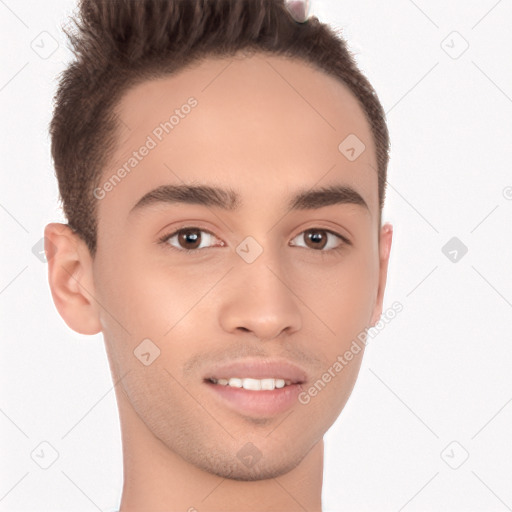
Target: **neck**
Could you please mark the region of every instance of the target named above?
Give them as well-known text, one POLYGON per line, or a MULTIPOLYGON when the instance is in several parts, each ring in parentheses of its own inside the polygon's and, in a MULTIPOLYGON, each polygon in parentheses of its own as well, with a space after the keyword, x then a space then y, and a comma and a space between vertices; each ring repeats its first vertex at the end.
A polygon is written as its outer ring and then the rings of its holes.
POLYGON ((304 512, 321 512, 321 498, 323 467, 323 440, 318 441, 297 466, 287 473, 276 478, 252 481, 242 481, 227 479, 204 471, 189 463, 176 454, 150 432, 131 407, 120 397, 120 412, 123 448, 123 465, 124 479, 121 503, 119 512, 139 512, 143 510, 155 510, 198 512, 266 512, 275 511, 304 512))

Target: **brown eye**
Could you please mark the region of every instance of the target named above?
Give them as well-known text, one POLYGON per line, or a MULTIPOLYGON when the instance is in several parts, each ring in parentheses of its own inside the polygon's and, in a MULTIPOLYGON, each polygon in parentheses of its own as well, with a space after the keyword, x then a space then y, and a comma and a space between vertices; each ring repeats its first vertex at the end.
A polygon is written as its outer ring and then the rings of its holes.
POLYGON ((201 243, 201 230, 193 228, 191 229, 185 229, 178 232, 178 242, 182 248, 189 249, 195 249, 199 247, 201 243))
POLYGON ((215 238, 213 234, 203 229, 195 227, 185 227, 187 228, 182 228, 172 233, 161 238, 160 241, 169 245, 176 250, 187 251, 197 251, 197 250, 209 247, 208 242, 211 242, 211 239, 215 238), (201 244, 206 244, 206 247, 201 247, 201 244), (177 240, 173 243, 170 243, 175 239, 177 240))
POLYGON ((323 249, 327 243, 327 239, 326 232, 322 230, 309 230, 304 232, 307 246, 316 249, 323 249))
POLYGON ((340 248, 344 245, 350 243, 345 238, 338 234, 329 230, 318 228, 314 228, 301 232, 295 239, 301 241, 305 240, 305 245, 298 243, 291 244, 323 252, 326 252, 330 250, 335 250, 340 248))

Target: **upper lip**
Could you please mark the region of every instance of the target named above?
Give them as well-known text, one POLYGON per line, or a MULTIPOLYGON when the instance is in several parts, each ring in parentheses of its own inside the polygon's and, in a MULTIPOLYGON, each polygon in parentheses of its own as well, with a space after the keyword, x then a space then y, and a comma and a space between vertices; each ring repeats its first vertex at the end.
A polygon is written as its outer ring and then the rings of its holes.
POLYGON ((304 383, 307 379, 306 372, 299 367, 287 361, 271 360, 246 360, 214 365, 204 376, 204 380, 215 379, 228 379, 233 377, 261 379, 270 378, 281 379, 292 382, 292 384, 299 384, 304 383))

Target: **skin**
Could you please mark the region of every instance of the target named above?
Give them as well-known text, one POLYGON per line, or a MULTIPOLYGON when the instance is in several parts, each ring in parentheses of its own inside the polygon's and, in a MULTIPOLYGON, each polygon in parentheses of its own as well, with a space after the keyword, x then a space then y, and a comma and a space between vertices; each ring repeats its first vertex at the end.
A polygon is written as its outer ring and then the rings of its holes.
POLYGON ((192 95, 199 103, 99 204, 98 252, 92 259, 83 241, 64 224, 50 223, 44 231, 49 243, 49 280, 54 303, 69 327, 83 335, 103 332, 118 401, 123 440, 124 484, 120 510, 273 511, 321 511, 324 434, 340 414, 355 386, 364 348, 307 404, 296 403, 281 415, 245 415, 216 400, 201 379, 212 363, 250 358, 292 360, 308 373, 307 389, 345 352, 359 333, 376 322, 381 315, 392 236, 391 224, 379 225, 376 151, 370 128, 356 99, 343 84, 307 64, 273 56, 256 55, 231 59, 208 59, 172 77, 147 81, 127 91, 118 106, 118 147, 103 176, 108 179, 165 119, 192 95), (158 203, 129 215, 130 209, 145 193, 160 185, 191 183, 229 187, 239 193, 242 206, 237 213, 203 205, 158 203), (287 211, 287 200, 297 191, 335 184, 348 185, 358 191, 368 205, 338 204, 315 210, 287 211), (202 248, 186 255, 177 238, 159 245, 158 238, 179 228, 199 226, 202 230, 202 248), (349 240, 339 252, 309 244, 304 230, 318 228, 332 248, 343 242, 322 230, 335 231, 349 240), (337 148, 346 135, 355 133, 367 149, 352 163, 337 148), (248 265, 234 250, 249 235, 263 247, 261 255, 248 265), (160 355, 147 367, 134 355, 135 348, 147 337, 160 348, 160 355), (242 464, 236 453, 250 441, 262 456, 251 469, 242 464))

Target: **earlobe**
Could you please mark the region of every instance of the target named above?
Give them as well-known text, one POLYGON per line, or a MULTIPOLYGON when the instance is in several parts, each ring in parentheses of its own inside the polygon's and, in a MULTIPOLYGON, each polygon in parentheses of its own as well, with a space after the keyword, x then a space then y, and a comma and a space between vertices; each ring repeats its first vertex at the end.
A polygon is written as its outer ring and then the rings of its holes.
POLYGON ((59 223, 50 223, 45 227, 44 236, 46 257, 48 264, 48 278, 53 300, 60 315, 71 329, 81 334, 96 334, 101 331, 101 326, 97 302, 94 298, 94 287, 92 271, 92 259, 85 243, 68 225, 59 223))
POLYGON ((381 316, 383 307, 383 301, 387 278, 388 267, 392 241, 393 231, 393 225, 387 223, 382 226, 380 234, 379 251, 379 280, 378 289, 375 306, 371 321, 371 325, 374 326, 381 316))

